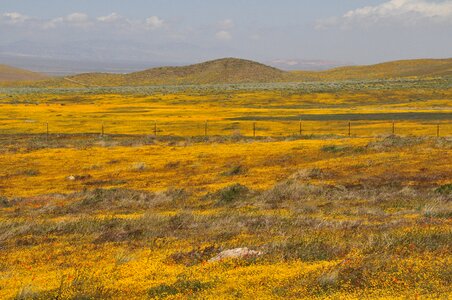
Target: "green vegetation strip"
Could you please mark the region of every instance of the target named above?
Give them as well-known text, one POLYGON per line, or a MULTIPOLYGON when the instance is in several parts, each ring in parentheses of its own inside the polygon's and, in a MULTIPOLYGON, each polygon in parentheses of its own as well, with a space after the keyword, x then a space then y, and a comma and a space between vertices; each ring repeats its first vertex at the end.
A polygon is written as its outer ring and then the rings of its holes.
POLYGON ((452 120, 452 113, 441 113, 418 112, 414 113, 374 113, 352 114, 307 114, 291 116, 246 116, 227 119, 229 120, 240 121, 294 121, 298 120, 317 121, 327 120, 331 121, 350 120, 452 120))
POLYGON ((448 89, 452 87, 452 77, 447 77, 428 79, 404 79, 358 80, 329 81, 293 82, 259 83, 217 84, 154 85, 134 86, 85 87, 57 87, 47 86, 33 87, 20 86, 10 87, 0 83, 0 93, 9 96, 24 94, 47 94, 51 93, 56 95, 77 94, 106 94, 110 93, 123 94, 131 94, 148 95, 158 93, 188 93, 192 92, 207 93, 211 93, 237 91, 275 91, 299 93, 328 92, 372 90, 387 90, 398 89, 402 90, 413 89, 435 89, 437 90, 448 89))

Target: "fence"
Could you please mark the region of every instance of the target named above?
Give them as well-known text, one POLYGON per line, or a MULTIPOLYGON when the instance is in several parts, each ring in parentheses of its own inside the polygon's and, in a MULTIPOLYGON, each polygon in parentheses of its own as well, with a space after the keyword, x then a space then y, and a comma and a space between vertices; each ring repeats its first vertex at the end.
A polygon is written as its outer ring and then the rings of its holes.
POLYGON ((54 134, 76 134, 123 135, 177 136, 222 136, 239 135, 253 137, 274 137, 320 135, 331 135, 357 137, 368 137, 391 134, 402 135, 429 136, 449 136, 452 132, 452 124, 449 120, 435 121, 405 121, 401 120, 395 121, 379 121, 371 120, 349 121, 307 121, 303 120, 295 121, 233 121, 223 120, 189 121, 166 120, 162 119, 157 121, 141 120, 120 120, 109 119, 105 120, 83 120, 40 122, 26 122, 19 120, 0 121, 0 134, 44 134, 48 137, 54 134))

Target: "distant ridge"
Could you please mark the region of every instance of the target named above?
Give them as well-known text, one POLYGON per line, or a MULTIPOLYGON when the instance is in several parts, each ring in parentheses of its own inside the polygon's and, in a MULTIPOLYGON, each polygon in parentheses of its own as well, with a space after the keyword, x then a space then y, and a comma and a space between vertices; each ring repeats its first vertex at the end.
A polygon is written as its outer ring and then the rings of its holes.
POLYGON ((447 59, 425 59, 403 60, 388 62, 373 65, 361 66, 350 66, 334 68, 326 71, 317 72, 301 71, 296 71, 292 72, 293 77, 296 81, 300 80, 305 81, 360 80, 385 79, 410 78, 443 77, 448 76, 452 76, 452 58, 447 59))
MULTIPOLYGON (((406 78, 419 78, 452 77, 452 59, 430 59, 404 60, 365 66, 340 67, 324 71, 284 71, 254 61, 234 58, 225 58, 202 63, 179 67, 160 67, 127 74, 95 73, 88 73, 64 77, 46 79, 44 75, 22 70, 23 77, 18 76, 19 80, 27 80, 35 82, 21 82, 2 84, 12 86, 69 87, 136 86, 169 85, 223 84, 258 83, 287 82, 330 81, 391 79, 406 78)), ((7 81, 13 81, 11 75, 7 81)))
POLYGON ((0 64, 0 82, 26 81, 31 81, 42 80, 50 77, 43 74, 38 73, 22 69, 0 64))

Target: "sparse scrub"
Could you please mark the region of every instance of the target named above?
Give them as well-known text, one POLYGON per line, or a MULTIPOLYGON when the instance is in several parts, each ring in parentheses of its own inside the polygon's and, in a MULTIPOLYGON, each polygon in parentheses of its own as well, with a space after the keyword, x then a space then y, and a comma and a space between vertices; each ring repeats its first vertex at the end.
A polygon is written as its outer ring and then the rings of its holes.
POLYGON ((450 201, 439 201, 437 200, 427 204, 422 210, 424 215, 427 217, 443 218, 450 219, 452 218, 452 202, 450 201))
POLYGON ((183 212, 175 215, 170 218, 168 222, 168 226, 169 230, 175 231, 180 230, 186 230, 194 226, 195 226, 195 218, 192 213, 188 212, 183 212))
POLYGON ((220 248, 213 246, 206 246, 208 247, 194 249, 190 251, 186 252, 178 252, 171 254, 168 258, 169 261, 179 264, 182 264, 186 266, 192 266, 204 262, 208 261, 212 257, 220 252, 220 248))
POLYGON ((166 200, 167 194, 163 193, 159 194, 123 189, 95 189, 93 190, 89 190, 79 193, 72 194, 70 197, 75 200, 67 207, 67 212, 79 212, 106 209, 145 209, 156 205, 166 200))
POLYGON ((4 196, 0 196, 0 207, 7 207, 11 206, 11 204, 8 198, 4 196))
POLYGON ((240 200, 245 200, 244 198, 249 194, 249 190, 247 187, 240 184, 235 184, 230 186, 229 186, 222 189, 210 196, 213 197, 211 198, 217 199, 217 204, 220 205, 225 205, 230 204, 236 202, 240 200))
POLYGON ((322 147, 321 150, 328 153, 336 153, 334 154, 341 153, 360 153, 365 151, 365 148, 363 147, 356 147, 344 145, 339 146, 335 145, 326 145, 322 147))
POLYGON ((402 148, 409 147, 422 143, 426 140, 425 138, 412 136, 403 137, 395 135, 390 135, 386 137, 384 137, 384 138, 374 142, 369 143, 367 146, 368 149, 378 150, 379 151, 383 151, 394 148, 402 148))
POLYGON ((449 79, 369 81, 183 86, 39 89, 0 89, 1 112, 5 114, 0 143, 0 299, 210 299, 250 299, 449 298, 451 281, 451 170, 449 108, 452 95, 449 79), (213 262, 208 261, 223 251, 245 248, 257 250, 263 255, 213 262), (206 118, 208 122, 208 137, 203 135, 206 118), (441 138, 435 137, 439 121, 441 138), (349 119, 351 123, 351 137, 347 134, 349 119), (106 133, 100 138, 101 122, 106 133), (395 117, 395 135, 390 135, 395 117), (49 121, 50 136, 44 132, 49 121), (253 137, 254 121, 257 137, 253 137))
POLYGON ((447 196, 452 196, 452 184, 445 184, 447 185, 443 185, 435 189, 435 192, 442 195, 447 196))
POLYGON ((247 168, 242 165, 233 165, 233 166, 229 168, 230 169, 222 173, 223 176, 232 176, 241 175, 247 172, 247 168))
POLYGON ((308 262, 317 261, 333 260, 340 259, 349 251, 335 241, 328 240, 320 238, 321 239, 301 240, 290 240, 268 246, 268 254, 278 259, 289 260, 300 260, 308 262))
POLYGON ((300 170, 292 175, 289 179, 300 180, 319 179, 325 179, 332 176, 331 175, 331 174, 319 168, 315 168, 311 169, 304 169, 300 170))
POLYGON ((328 190, 321 186, 301 183, 296 182, 292 180, 288 180, 277 184, 272 189, 267 191, 262 194, 262 200, 266 203, 270 205, 275 208, 285 202, 290 202, 307 201, 315 197, 320 197, 325 194, 328 190))
POLYGON ((153 287, 148 290, 148 296, 152 299, 163 299, 168 297, 177 295, 179 294, 188 296, 188 295, 192 296, 201 291, 208 289, 212 287, 212 283, 206 282, 202 282, 198 280, 189 280, 181 278, 171 285, 163 284, 153 287))
POLYGON ((143 162, 137 162, 139 163, 134 163, 132 166, 132 170, 136 172, 143 172, 147 170, 148 168, 147 164, 143 162))
POLYGON ((20 175, 32 177, 37 176, 40 174, 40 171, 35 169, 29 169, 25 170, 19 171, 14 175, 18 176, 22 176, 20 175))

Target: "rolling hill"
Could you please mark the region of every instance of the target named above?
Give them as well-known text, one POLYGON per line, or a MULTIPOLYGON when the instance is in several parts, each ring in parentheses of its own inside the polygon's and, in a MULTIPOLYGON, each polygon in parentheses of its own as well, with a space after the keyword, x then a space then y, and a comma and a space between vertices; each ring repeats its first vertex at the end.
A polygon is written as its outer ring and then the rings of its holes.
POLYGON ((231 58, 226 58, 187 66, 177 67, 162 67, 126 74, 91 73, 83 74, 67 77, 66 81, 92 86, 119 85, 133 86, 146 85, 178 85, 201 84, 219 84, 242 83, 256 83, 277 81, 281 81, 286 77, 286 72, 253 61, 231 58))
POLYGON ((26 81, 31 81, 42 80, 48 78, 46 75, 26 70, 13 67, 6 65, 0 65, 0 82, 26 81))
POLYGON ((389 62, 374 65, 341 67, 323 71, 285 71, 252 61, 234 58, 225 58, 192 65, 179 67, 161 67, 125 74, 97 73, 86 73, 65 77, 46 79, 44 75, 22 70, 13 69, 9 72, 0 72, 0 81, 9 81, 1 85, 12 85, 50 87, 70 87, 129 86, 169 85, 256 83, 329 81, 391 79, 404 78, 452 77, 452 59, 430 59, 408 60, 389 62), (14 80, 28 80, 28 82, 10 82, 14 80), (7 78, 7 80, 1 80, 1 78, 7 78))
POLYGON ((361 80, 427 77, 452 76, 452 59, 430 59, 395 61, 375 65, 361 66, 340 67, 325 71, 297 71, 287 72, 252 61, 233 58, 227 58, 181 67, 165 67, 149 69, 144 71, 127 74, 90 73, 71 76, 65 80, 82 85, 95 86, 127 86, 209 84, 252 83, 277 82, 335 81, 346 80, 361 80))
POLYGON ((399 78, 416 78, 437 77, 452 76, 452 59, 418 59, 416 60, 405 60, 382 63, 374 65, 362 66, 356 66, 340 67, 325 71, 316 72, 300 71, 294 71, 291 75, 294 81, 329 81, 352 80, 392 79, 399 78))

